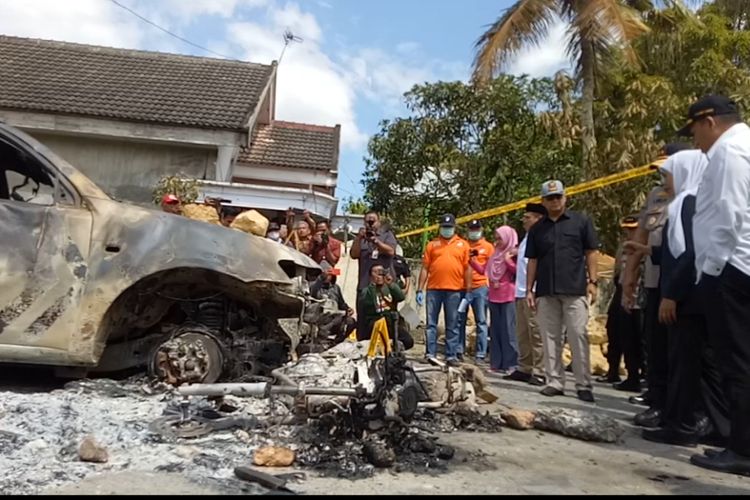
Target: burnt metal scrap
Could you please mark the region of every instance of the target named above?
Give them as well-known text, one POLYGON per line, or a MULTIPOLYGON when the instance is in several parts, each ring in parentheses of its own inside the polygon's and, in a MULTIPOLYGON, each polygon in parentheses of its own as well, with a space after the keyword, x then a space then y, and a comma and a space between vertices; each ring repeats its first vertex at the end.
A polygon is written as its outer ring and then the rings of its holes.
MULTIPOLYGON (((314 469, 326 475, 351 478, 370 476, 377 468, 389 467, 423 473, 444 470, 454 454, 453 449, 438 442, 433 433, 459 430, 499 432, 500 418, 480 414, 476 409, 473 387, 463 377, 461 371, 445 366, 428 366, 414 367, 398 349, 385 349, 382 355, 373 355, 372 344, 346 342, 324 352, 305 354, 297 361, 273 371, 274 380, 249 383, 205 384, 184 385, 176 389, 176 393, 183 396, 185 409, 198 397, 214 398, 235 397, 281 402, 288 412, 285 418, 275 420, 275 424, 295 425, 296 460, 298 465, 314 469), (422 382, 422 377, 431 379, 427 388, 422 382)), ((192 433, 190 417, 183 414, 182 423, 192 433)))
POLYGON ((113 372, 148 366, 153 374, 174 385, 265 375, 294 357, 300 343, 327 321, 320 304, 310 299, 308 281, 317 277, 322 270, 312 259, 295 250, 258 236, 112 200, 81 172, 34 139, 15 128, 0 124, 0 198, 18 201, 0 205, 0 252, 5 258, 0 264, 0 363, 7 362, 66 367, 85 377, 86 372, 113 372), (20 179, 8 185, 7 179, 20 179))

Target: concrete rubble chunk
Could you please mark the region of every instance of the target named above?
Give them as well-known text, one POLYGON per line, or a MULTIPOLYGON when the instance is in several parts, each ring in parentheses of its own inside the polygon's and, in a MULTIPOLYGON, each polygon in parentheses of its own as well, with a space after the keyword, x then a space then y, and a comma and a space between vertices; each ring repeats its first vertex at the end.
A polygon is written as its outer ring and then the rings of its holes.
POLYGON ((541 409, 536 412, 536 417, 534 421, 534 428, 558 433, 566 436, 588 441, 615 443, 621 440, 625 430, 617 421, 610 417, 600 414, 568 409, 552 408, 554 409, 541 409))
POLYGON ((258 449, 255 451, 253 459, 253 464, 258 466, 275 467, 286 467, 292 465, 295 459, 295 453, 290 448, 271 446, 267 446, 258 449))
POLYGON ((104 463, 108 462, 108 453, 106 448, 98 443, 93 436, 88 435, 84 438, 79 446, 78 453, 79 459, 84 462, 100 463, 104 463))
POLYGON ((533 429, 536 416, 534 412, 526 410, 516 409, 511 409, 501 413, 501 416, 508 426, 514 429, 521 430, 533 429))

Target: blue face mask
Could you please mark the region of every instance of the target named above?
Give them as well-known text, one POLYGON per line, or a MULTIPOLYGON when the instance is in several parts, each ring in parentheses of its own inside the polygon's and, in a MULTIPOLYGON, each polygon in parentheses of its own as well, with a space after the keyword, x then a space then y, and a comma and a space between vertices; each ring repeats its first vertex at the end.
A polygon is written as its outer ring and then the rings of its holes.
POLYGON ((440 236, 446 239, 449 239, 453 237, 455 233, 455 228, 449 227, 441 227, 440 230, 440 236))
POLYGON ((470 231, 469 230, 468 235, 469 240, 473 241, 477 241, 481 239, 483 234, 482 231, 470 231))

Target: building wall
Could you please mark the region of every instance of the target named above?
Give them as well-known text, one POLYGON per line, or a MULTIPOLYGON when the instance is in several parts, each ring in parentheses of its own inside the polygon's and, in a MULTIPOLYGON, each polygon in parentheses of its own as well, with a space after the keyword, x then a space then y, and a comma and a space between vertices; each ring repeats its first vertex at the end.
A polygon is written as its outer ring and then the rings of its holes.
POLYGON ((152 193, 160 178, 166 175, 180 174, 190 178, 214 178, 217 153, 216 148, 202 147, 192 147, 180 144, 168 145, 121 140, 92 138, 87 136, 56 135, 34 131, 28 131, 31 135, 76 167, 114 198, 140 204, 150 204, 152 200, 152 193))

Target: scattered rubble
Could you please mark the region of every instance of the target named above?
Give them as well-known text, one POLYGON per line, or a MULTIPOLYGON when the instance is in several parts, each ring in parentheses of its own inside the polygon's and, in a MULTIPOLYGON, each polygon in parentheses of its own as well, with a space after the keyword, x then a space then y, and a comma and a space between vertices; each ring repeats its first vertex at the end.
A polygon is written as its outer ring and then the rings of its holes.
POLYGON ((48 488, 76 482, 100 471, 178 472, 189 477, 237 488, 238 470, 253 456, 256 463, 283 466, 294 465, 323 475, 353 479, 371 476, 377 468, 389 467, 393 472, 438 473, 446 470, 456 450, 439 442, 436 433, 457 431, 500 432, 502 423, 499 417, 478 412, 473 387, 460 370, 425 366, 446 398, 419 408, 426 393, 410 367, 399 369, 402 357, 379 361, 364 371, 360 362, 364 346, 353 342, 319 354, 303 355, 297 364, 290 364, 272 373, 277 385, 267 385, 270 380, 261 377, 242 385, 283 389, 278 395, 263 391, 261 397, 236 397, 224 395, 182 397, 177 390, 163 384, 154 384, 140 376, 121 381, 102 379, 71 382, 61 389, 36 393, 0 392, 0 491, 9 494, 36 494, 48 488), (353 389, 364 380, 375 393, 353 389), (345 397, 326 392, 325 388, 344 389, 345 397), (387 385, 378 385, 378 380, 388 380, 387 385), (286 392, 290 385, 299 389, 286 392), (307 390, 312 396, 300 397, 307 390))
POLYGON ((93 436, 88 435, 84 438, 81 443, 78 450, 78 456, 80 460, 84 462, 101 463, 106 463, 109 459, 107 449, 98 443, 93 436))
POLYGON ((558 433, 570 437, 590 441, 613 443, 620 442, 625 430, 617 421, 610 417, 603 415, 575 410, 554 408, 555 409, 541 409, 537 411, 534 423, 535 428, 558 433))
POLYGON ((253 457, 253 464, 258 466, 273 467, 286 467, 290 466, 294 463, 295 457, 294 451, 288 448, 275 446, 266 446, 256 450, 253 457))
POLYGON ((533 429, 536 416, 534 412, 525 410, 515 409, 511 409, 503 412, 501 414, 502 419, 506 422, 509 427, 519 430, 526 430, 533 429))

